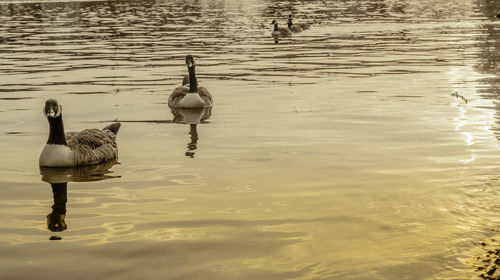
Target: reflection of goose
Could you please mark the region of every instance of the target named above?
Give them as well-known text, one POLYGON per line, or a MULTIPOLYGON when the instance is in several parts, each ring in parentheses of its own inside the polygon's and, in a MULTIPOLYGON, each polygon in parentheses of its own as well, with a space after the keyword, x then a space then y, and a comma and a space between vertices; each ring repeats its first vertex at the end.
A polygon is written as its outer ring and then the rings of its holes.
POLYGON ((195 63, 193 55, 186 55, 186 65, 188 69, 189 75, 188 79, 184 78, 183 82, 183 86, 177 88, 173 91, 168 100, 168 106, 176 108, 201 108, 211 106, 213 103, 213 99, 211 95, 206 88, 199 86, 197 80, 195 72, 195 63), (189 87, 185 86, 188 82, 189 87))
POLYGON ((308 23, 293 23, 292 15, 290 14, 288 18, 288 27, 294 32, 299 32, 310 28, 310 24, 308 23), (297 28, 299 31, 295 31, 291 28, 297 28))
POLYGON ((270 23, 274 25, 274 29, 272 33, 270 34, 274 37, 288 37, 292 35, 292 32, 287 28, 282 27, 278 27, 278 24, 276 20, 274 20, 270 23))
MULTIPOLYGON (((67 183, 71 181, 85 182, 86 181, 95 181, 119 177, 121 176, 109 176, 109 169, 116 163, 115 159, 101 164, 81 167, 55 168, 47 167, 40 167, 40 171, 42 175, 42 180, 51 184, 54 202, 52 206, 52 212, 47 215, 47 224, 49 231, 58 232, 66 230, 67 226, 65 222, 67 197, 67 183)), ((55 239, 61 239, 59 237, 55 239)))
POLYGON ((66 209, 67 197, 67 182, 62 183, 53 183, 51 184, 53 196, 54 203, 52 206, 52 212, 47 215, 47 225, 49 230, 54 232, 58 232, 66 230, 67 226, 65 222, 66 209))
POLYGON ((189 131, 191 141, 192 142, 188 143, 187 148, 188 149, 185 154, 187 156, 191 158, 194 158, 195 152, 194 152, 197 148, 198 135, 197 130, 197 124, 190 124, 190 133, 189 131))
POLYGON ((196 109, 176 108, 172 108, 171 112, 174 116, 173 123, 188 124, 190 125, 190 129, 189 133, 191 142, 187 144, 187 149, 185 155, 189 157, 194 158, 195 152, 194 152, 197 148, 198 134, 197 129, 197 125, 204 123, 210 118, 211 114, 211 107, 196 109))
POLYGON ((171 108, 171 111, 174 116, 173 121, 174 123, 191 124, 197 124, 204 123, 210 118, 211 114, 212 107, 207 107, 205 108, 196 108, 192 109, 188 108, 171 108))
POLYGON ((117 158, 118 152, 116 141, 116 135, 120 127, 120 123, 114 123, 100 130, 96 129, 88 129, 78 132, 69 132, 65 135, 62 118, 62 106, 54 99, 50 99, 45 102, 44 113, 49 121, 50 129, 49 138, 40 156, 39 161, 40 166, 51 167, 62 167, 79 166, 96 164, 117 158))
POLYGON ((42 181, 50 183, 75 182, 81 182, 98 181, 113 178, 117 178, 120 176, 113 176, 108 174, 112 173, 109 170, 117 161, 115 159, 99 164, 86 166, 74 167, 60 167, 56 168, 50 167, 40 167, 40 172, 42 176, 42 181))

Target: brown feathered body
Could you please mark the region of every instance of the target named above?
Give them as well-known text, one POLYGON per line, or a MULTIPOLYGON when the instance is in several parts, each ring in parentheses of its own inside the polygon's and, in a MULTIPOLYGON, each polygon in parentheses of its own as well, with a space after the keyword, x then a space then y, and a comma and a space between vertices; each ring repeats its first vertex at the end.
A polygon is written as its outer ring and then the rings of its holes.
POLYGON ((108 161, 114 159, 118 156, 118 150, 116 142, 116 134, 107 129, 100 130, 98 129, 86 129, 79 132, 70 132, 66 133, 67 146, 74 151, 74 162, 76 167, 77 166, 96 164, 108 161))

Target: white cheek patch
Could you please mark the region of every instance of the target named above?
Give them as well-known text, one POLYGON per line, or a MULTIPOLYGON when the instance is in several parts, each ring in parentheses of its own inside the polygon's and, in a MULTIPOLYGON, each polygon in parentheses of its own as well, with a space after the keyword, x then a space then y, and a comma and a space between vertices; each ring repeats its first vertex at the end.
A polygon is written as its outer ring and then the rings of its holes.
POLYGON ((51 118, 58 117, 61 115, 62 111, 62 107, 63 106, 59 105, 58 106, 57 114, 51 107, 50 110, 46 113, 44 114, 48 117, 53 117, 51 118))
POLYGON ((58 110, 55 116, 55 117, 59 117, 61 115, 62 111, 62 106, 60 105, 58 105, 58 110))
POLYGON ((47 113, 46 116, 50 117, 54 117, 55 115, 55 113, 51 107, 50 109, 47 113))

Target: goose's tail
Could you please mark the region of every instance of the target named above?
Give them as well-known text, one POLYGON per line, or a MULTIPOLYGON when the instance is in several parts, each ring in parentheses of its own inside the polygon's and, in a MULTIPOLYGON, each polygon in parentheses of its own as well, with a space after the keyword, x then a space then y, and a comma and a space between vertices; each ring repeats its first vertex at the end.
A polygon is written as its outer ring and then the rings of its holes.
POLYGON ((120 128, 121 124, 117 122, 115 123, 114 123, 103 128, 102 130, 108 130, 114 133, 115 134, 117 134, 120 128))

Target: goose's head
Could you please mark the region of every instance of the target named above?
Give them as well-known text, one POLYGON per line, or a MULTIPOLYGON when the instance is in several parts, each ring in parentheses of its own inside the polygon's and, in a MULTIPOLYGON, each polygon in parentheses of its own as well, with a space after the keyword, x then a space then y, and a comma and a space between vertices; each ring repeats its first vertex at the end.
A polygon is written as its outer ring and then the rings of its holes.
POLYGON ((186 58, 186 66, 189 68, 196 66, 195 65, 194 57, 191 55, 187 55, 186 58))
POLYGON ((500 19, 500 13, 498 14, 497 15, 496 17, 500 19))
POLYGON ((273 25, 277 24, 276 20, 272 20, 271 24, 273 25))
POLYGON ((54 99, 48 99, 45 103, 44 109, 43 111, 46 117, 49 118, 56 118, 60 116, 61 116, 62 110, 62 106, 58 104, 58 101, 54 99))

